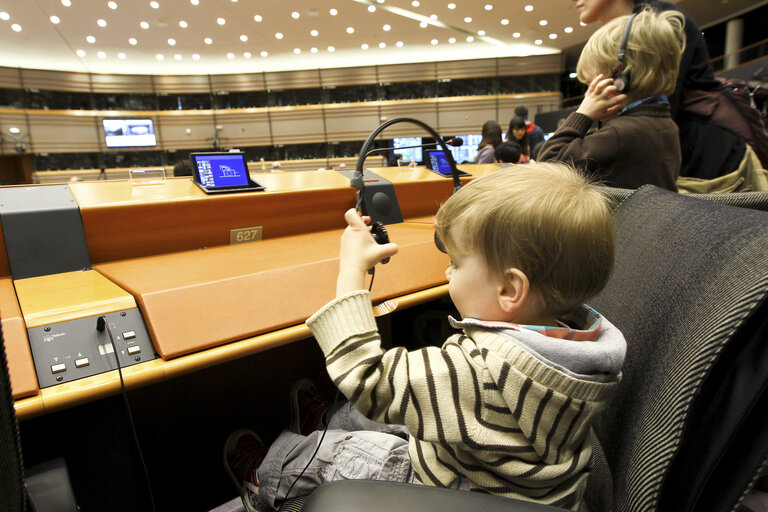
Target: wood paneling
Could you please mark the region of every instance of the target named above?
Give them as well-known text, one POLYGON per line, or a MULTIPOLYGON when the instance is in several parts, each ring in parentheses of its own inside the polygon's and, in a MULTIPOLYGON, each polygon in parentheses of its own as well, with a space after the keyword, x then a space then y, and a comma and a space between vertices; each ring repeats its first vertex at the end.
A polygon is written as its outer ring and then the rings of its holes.
POLYGON ((93 73, 91 77, 94 92, 101 93, 120 93, 143 94, 150 94, 154 92, 153 81, 153 77, 149 75, 124 75, 102 74, 93 73))

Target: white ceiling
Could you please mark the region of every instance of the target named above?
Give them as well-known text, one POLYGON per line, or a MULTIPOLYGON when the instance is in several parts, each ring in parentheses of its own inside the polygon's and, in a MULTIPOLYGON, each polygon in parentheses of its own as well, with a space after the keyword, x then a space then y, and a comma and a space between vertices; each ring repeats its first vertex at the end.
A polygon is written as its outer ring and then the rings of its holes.
MULTIPOLYGON (((0 0, 0 66, 92 72, 138 74, 212 74, 307 69, 554 53, 585 41, 597 26, 581 26, 573 0, 361 0, 113 0, 0 0), (57 25, 50 19, 57 16, 57 25)), ((680 2, 702 25, 743 9, 766 3, 747 0, 684 0, 680 2)))

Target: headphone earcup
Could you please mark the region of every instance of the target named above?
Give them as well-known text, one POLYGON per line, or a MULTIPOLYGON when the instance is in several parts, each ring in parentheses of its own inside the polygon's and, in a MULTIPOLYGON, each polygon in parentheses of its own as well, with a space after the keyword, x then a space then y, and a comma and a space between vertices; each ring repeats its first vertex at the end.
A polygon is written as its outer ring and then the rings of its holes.
POLYGON ((614 77, 614 81, 613 84, 616 88, 619 93, 623 93, 627 89, 628 85, 628 77, 622 74, 617 77, 614 77))

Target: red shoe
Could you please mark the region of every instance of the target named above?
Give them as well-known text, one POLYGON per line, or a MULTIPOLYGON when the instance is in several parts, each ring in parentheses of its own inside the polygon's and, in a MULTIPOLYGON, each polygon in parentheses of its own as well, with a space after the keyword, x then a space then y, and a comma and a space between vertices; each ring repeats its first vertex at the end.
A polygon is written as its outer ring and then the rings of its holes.
POLYGON ((314 384, 309 379, 302 379, 293 384, 291 391, 290 396, 291 417, 289 430, 305 436, 311 434, 315 430, 324 428, 324 413, 333 405, 326 398, 319 394, 314 384))
POLYGON ((267 453, 267 449, 258 435, 253 431, 246 429, 239 429, 231 434, 225 443, 223 452, 224 458, 224 464, 228 474, 238 489, 246 511, 251 512, 263 512, 273 510, 259 495, 259 486, 257 478, 257 470, 267 453))

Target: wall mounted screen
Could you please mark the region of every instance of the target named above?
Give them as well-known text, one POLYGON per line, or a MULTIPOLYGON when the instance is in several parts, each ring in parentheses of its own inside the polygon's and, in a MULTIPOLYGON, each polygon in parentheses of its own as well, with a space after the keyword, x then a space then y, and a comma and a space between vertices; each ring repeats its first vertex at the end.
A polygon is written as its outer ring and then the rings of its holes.
POLYGON ((121 147, 155 147, 157 143, 152 119, 104 119, 102 121, 105 134, 105 143, 108 148, 121 147))

